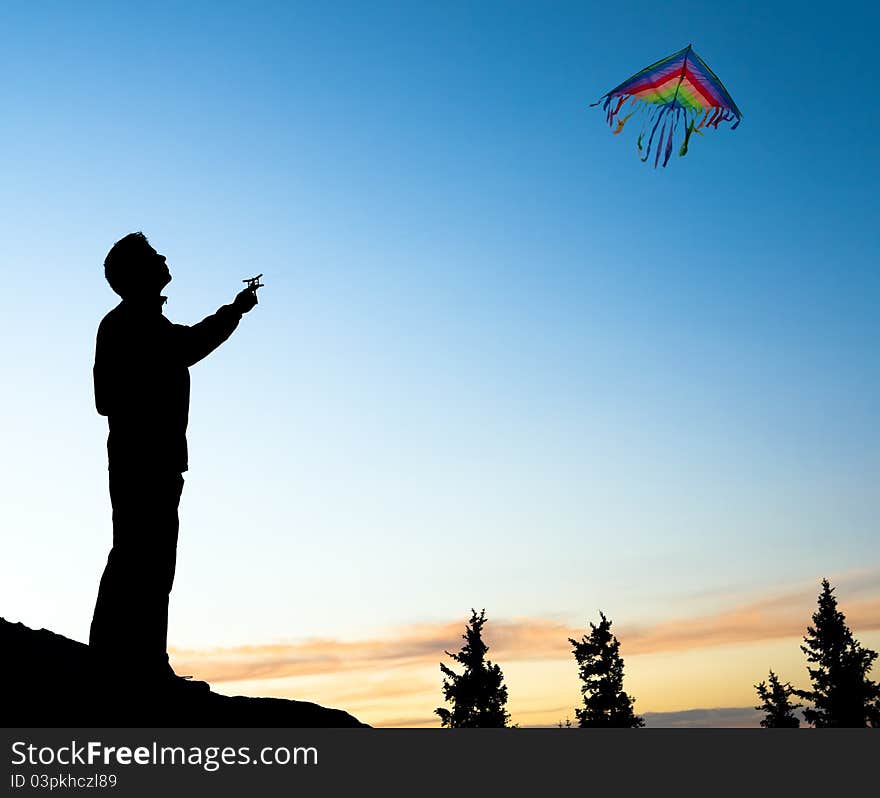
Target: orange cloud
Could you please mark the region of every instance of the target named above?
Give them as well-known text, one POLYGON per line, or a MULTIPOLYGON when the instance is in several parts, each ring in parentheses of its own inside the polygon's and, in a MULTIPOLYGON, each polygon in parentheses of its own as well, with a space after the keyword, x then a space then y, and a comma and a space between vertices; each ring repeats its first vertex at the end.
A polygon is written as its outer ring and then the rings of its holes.
MULTIPOLYGON (((204 650, 171 649, 175 669, 214 683, 322 676, 366 669, 375 673, 430 668, 435 672, 446 651, 460 648, 464 619, 448 623, 416 625, 396 629, 386 637, 353 641, 325 638, 273 644, 204 650)), ((614 626, 625 656, 678 652, 726 645, 802 636, 814 610, 818 589, 787 592, 770 598, 744 603, 709 615, 673 618, 647 626, 626 623, 614 626)), ((485 629, 491 660, 503 662, 566 659, 570 657, 569 637, 580 639, 587 627, 572 628, 560 622, 538 618, 491 620, 485 629)), ((860 572, 855 580, 857 599, 849 601, 837 592, 849 626, 856 631, 880 630, 880 570, 860 572)), ((405 688, 399 679, 390 687, 398 696, 405 688)), ((369 686, 374 697, 383 690, 376 684, 369 686)), ((414 693, 424 688, 423 680, 420 685, 411 687, 414 693)))
MULTIPOLYGON (((781 638, 803 636, 815 606, 815 598, 798 594, 790 594, 739 606, 710 616, 672 619, 646 628, 635 626, 623 627, 616 632, 626 653, 634 655, 678 651, 719 646, 734 643, 749 643, 781 638)), ((844 608, 848 625, 854 630, 871 631, 880 629, 880 596, 847 604, 844 608)))

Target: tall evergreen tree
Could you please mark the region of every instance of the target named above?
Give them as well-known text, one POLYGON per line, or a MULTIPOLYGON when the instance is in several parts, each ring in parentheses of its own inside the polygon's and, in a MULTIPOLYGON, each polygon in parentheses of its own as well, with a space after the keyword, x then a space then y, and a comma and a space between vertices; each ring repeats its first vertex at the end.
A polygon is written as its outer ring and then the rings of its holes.
POLYGON ((813 689, 809 691, 797 691, 797 695, 811 702, 814 706, 803 711, 807 722, 818 728, 880 726, 880 687, 867 677, 877 656, 877 652, 862 647, 854 638, 846 623, 844 614, 837 609, 837 600, 827 579, 823 579, 817 610, 812 616, 813 625, 809 626, 801 648, 814 667, 807 666, 813 689))
POLYGON ((580 641, 569 638, 569 642, 574 646, 573 653, 578 663, 584 707, 575 711, 581 728, 594 727, 618 727, 628 728, 643 727, 645 723, 642 717, 634 714, 634 700, 623 691, 624 662, 619 653, 620 643, 611 633, 611 622, 600 612, 601 620, 598 626, 590 623, 591 633, 580 641))
POLYGON ((788 683, 782 684, 775 673, 771 669, 769 673, 769 685, 763 681, 755 685, 758 695, 763 703, 755 708, 765 713, 765 717, 761 720, 760 725, 766 728, 800 728, 800 719, 794 714, 794 710, 801 707, 801 704, 791 704, 791 695, 796 695, 797 691, 788 683))
POLYGON ((443 681, 444 699, 452 705, 452 709, 438 708, 434 712, 439 715, 443 727, 456 728, 490 728, 506 727, 510 717, 505 708, 508 696, 500 667, 485 658, 488 648, 482 639, 482 630, 486 620, 484 608, 478 616, 472 608, 472 615, 463 638, 466 642, 458 653, 444 652, 465 668, 461 676, 441 662, 440 667, 445 677, 443 681))

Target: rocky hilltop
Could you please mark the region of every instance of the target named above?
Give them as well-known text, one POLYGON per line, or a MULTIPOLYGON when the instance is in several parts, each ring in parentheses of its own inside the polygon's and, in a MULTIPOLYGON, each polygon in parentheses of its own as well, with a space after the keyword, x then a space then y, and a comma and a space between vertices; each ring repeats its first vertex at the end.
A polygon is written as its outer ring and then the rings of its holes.
POLYGON ((157 726, 162 727, 366 727, 345 711, 296 700, 222 695, 196 685, 186 685, 167 691, 147 691, 135 681, 127 682, 124 674, 98 673, 89 655, 89 646, 44 629, 34 630, 20 623, 11 623, 0 617, 0 726, 13 727, 157 726))

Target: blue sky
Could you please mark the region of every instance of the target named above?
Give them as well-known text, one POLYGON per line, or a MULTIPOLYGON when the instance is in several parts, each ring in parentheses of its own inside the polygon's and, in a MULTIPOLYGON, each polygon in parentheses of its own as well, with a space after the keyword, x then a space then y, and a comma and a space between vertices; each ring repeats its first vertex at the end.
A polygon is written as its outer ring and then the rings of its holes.
POLYGON ((878 563, 878 298, 877 111, 865 86, 872 73, 878 10, 866 4, 808 10, 792 3, 403 3, 140 3, 136 14, 117 3, 8 5, 0 31, 0 63, 5 77, 0 238, 4 283, 1 489, 7 554, 0 564, 0 614, 84 639, 110 537, 103 420, 93 412, 91 376, 95 329, 115 301, 99 267, 110 244, 130 230, 144 230, 173 271, 166 316, 191 324, 234 296, 244 277, 265 273, 260 304, 221 351, 193 369, 189 472, 181 510, 182 531, 170 635, 180 645, 213 646, 324 634, 350 636, 396 625, 465 618, 473 605, 501 617, 554 617, 577 625, 603 608, 616 620, 644 622, 878 563), (721 78, 745 115, 736 132, 720 125, 663 170, 638 162, 633 130, 614 138, 592 102, 630 74, 690 42, 721 78))

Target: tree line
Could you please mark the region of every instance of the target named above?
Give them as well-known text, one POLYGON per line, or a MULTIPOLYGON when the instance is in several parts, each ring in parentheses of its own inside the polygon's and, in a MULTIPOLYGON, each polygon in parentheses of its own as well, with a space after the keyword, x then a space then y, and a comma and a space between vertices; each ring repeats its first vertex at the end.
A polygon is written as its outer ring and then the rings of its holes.
MULTIPOLYGON (((838 607, 834 589, 824 578, 817 608, 800 647, 807 659, 811 689, 797 689, 789 682, 782 683, 771 667, 768 679, 754 686, 761 703, 755 707, 764 713, 760 725, 765 728, 796 728, 801 725, 796 710, 803 708, 804 722, 816 728, 869 727, 880 728, 880 687, 868 677, 878 653, 862 646, 854 637, 838 607), (796 698, 809 704, 795 703, 796 698)), ((435 709, 444 728, 495 728, 512 727, 507 709, 508 692, 500 666, 487 659, 488 647, 481 637, 487 620, 484 608, 479 614, 473 610, 463 636, 464 644, 458 652, 444 652, 462 668, 461 674, 441 662, 443 700, 450 706, 435 709)), ((620 643, 611 631, 612 623, 601 611, 598 624, 589 623, 590 630, 579 640, 568 638, 578 670, 582 704, 573 710, 579 728, 637 728, 645 726, 644 718, 635 713, 635 699, 623 689, 624 661, 620 653, 620 643)), ((567 718, 559 727, 572 728, 572 722, 567 718)))

